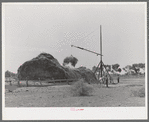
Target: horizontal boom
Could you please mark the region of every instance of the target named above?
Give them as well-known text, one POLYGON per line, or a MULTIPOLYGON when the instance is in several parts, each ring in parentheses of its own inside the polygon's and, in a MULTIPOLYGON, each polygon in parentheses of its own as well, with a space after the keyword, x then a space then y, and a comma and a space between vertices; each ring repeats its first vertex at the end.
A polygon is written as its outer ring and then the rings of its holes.
POLYGON ((97 57, 99 55, 104 56, 100 54, 93 51, 88 50, 84 48, 72 45, 71 46, 71 47, 75 47, 80 49, 85 50, 92 53, 97 54, 97 57))

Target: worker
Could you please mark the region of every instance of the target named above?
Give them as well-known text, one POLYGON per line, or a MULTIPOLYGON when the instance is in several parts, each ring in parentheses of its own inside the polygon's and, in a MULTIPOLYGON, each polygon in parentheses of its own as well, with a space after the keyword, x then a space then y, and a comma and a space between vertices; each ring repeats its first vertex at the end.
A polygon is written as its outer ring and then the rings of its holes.
POLYGON ((105 79, 107 88, 108 86, 108 78, 106 74, 105 79))
POLYGON ((119 84, 120 79, 119 81, 119 74, 117 80, 119 84))
POLYGON ((12 87, 12 80, 10 80, 10 84, 12 87))

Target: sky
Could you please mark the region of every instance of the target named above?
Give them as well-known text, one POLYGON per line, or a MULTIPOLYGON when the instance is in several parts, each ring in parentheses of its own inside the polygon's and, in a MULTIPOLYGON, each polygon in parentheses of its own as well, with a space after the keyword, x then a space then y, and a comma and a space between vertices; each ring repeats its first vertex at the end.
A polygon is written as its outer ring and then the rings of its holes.
POLYGON ((102 27, 102 44, 103 62, 110 65, 118 63, 122 67, 136 63, 145 63, 145 34, 146 8, 144 3, 110 3, 105 3, 64 3, 27 3, 22 3, 18 4, 12 3, 7 3, 3 4, 2 8, 3 16, 2 14, 3 42, 3 57, 5 57, 5 71, 8 70, 16 73, 19 66, 25 62, 34 58, 43 52, 48 53, 52 55, 62 64, 65 57, 72 55, 78 59, 78 64, 77 62, 76 68, 83 66, 92 69, 93 66, 97 66, 100 61, 100 57, 94 54, 71 46, 72 45, 78 46, 100 53, 100 24, 102 27))

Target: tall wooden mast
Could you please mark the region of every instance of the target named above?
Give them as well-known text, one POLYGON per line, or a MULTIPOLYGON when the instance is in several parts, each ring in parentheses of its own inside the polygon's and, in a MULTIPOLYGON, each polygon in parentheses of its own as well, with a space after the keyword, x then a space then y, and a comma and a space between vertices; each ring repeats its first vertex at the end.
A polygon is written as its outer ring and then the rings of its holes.
MULTIPOLYGON (((102 55, 102 28, 100 24, 100 54, 102 55)), ((101 71, 101 78, 102 76, 102 57, 101 55, 100 57, 101 63, 100 67, 101 71)))

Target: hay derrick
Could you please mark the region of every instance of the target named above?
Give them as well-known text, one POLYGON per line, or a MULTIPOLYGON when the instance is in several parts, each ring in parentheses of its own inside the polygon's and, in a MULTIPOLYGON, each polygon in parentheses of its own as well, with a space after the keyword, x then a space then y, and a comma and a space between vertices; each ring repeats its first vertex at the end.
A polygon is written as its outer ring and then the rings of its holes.
POLYGON ((18 76, 19 80, 26 80, 27 77, 30 80, 38 80, 38 78, 45 79, 74 79, 85 78, 88 82, 91 79, 96 80, 96 78, 92 71, 88 69, 84 68, 72 68, 74 69, 65 66, 61 66, 57 60, 52 55, 45 53, 41 53, 41 54, 31 60, 26 62, 19 67, 18 70, 18 76))

